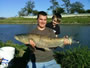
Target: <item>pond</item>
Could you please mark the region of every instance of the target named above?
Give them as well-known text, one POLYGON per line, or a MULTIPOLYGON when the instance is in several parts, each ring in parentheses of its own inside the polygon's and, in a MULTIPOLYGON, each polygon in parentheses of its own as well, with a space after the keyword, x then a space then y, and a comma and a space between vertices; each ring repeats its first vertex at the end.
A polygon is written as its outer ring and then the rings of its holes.
MULTIPOLYGON (((90 47, 90 36, 89 38, 90 32, 90 25, 79 25, 81 24, 77 25, 73 25, 71 24, 65 25, 67 24, 63 25, 65 24, 61 25, 60 24, 61 35, 60 33, 59 37, 62 37, 66 35, 71 36, 76 40, 79 40, 80 44, 81 45, 85 45, 89 47, 90 47)), ((36 26, 35 24, 1 24, 0 27, 0 40, 4 42, 8 41, 9 40, 10 40, 14 43, 21 44, 23 44, 18 41, 14 39, 14 36, 17 34, 28 33, 32 31, 36 26)))

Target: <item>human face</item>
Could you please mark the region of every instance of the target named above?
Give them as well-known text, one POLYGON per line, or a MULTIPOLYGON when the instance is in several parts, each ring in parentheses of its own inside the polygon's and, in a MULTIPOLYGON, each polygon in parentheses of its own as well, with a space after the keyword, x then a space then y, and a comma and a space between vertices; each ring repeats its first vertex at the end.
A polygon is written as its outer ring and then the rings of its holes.
POLYGON ((57 25, 58 24, 60 23, 58 22, 56 17, 51 21, 53 22, 53 26, 57 25))
POLYGON ((45 28, 47 21, 47 16, 41 15, 40 14, 37 20, 38 24, 39 29, 40 28, 45 28))

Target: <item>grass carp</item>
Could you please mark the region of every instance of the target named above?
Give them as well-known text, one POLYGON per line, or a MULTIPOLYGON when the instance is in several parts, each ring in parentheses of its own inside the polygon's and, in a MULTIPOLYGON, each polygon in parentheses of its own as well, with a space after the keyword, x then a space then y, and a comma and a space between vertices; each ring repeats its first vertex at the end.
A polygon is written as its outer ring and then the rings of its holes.
MULTIPOLYGON (((46 50, 49 50, 49 48, 58 47, 56 46, 63 47, 64 47, 64 39, 66 38, 51 38, 49 37, 36 34, 17 34, 19 35, 15 35, 15 39, 25 44, 28 43, 29 45, 29 40, 30 40, 34 41, 37 47, 42 48, 46 50)), ((74 42, 79 43, 75 41, 74 41, 71 36, 70 38, 69 36, 68 40, 70 41, 70 45, 74 42)))

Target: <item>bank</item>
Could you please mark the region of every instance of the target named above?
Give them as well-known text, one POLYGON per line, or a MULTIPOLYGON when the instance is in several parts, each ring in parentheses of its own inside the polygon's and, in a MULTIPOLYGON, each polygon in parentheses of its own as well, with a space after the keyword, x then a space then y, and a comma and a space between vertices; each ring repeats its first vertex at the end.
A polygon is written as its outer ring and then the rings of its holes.
MULTIPOLYGON (((37 23, 37 19, 35 18, 31 18, 17 17, 9 17, 11 18, 6 18, 0 19, 0 24, 36 24, 37 23)), ((59 24, 90 24, 90 16, 74 16, 70 17, 63 17, 61 23, 59 24)), ((50 22, 51 20, 51 18, 49 18, 48 17, 47 22, 50 22)))

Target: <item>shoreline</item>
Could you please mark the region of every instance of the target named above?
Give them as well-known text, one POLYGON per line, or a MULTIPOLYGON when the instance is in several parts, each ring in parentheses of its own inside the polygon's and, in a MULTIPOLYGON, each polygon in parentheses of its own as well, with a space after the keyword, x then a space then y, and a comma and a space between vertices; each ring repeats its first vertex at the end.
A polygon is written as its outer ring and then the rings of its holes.
MULTIPOLYGON (((84 25, 85 24, 86 25, 90 25, 90 23, 62 23, 58 25, 84 25)), ((38 24, 36 23, 0 23, 0 25, 3 24, 38 24)))
MULTIPOLYGON (((0 24, 37 24, 37 22, 36 18, 28 18, 18 17, 14 17, 12 18, 0 19, 0 24)), ((90 16, 86 16, 82 17, 83 16, 79 17, 81 16, 77 16, 73 17, 66 17, 62 18, 62 20, 60 24, 90 24, 90 16)), ((49 18, 47 19, 47 23, 50 22, 51 22, 51 20, 53 19, 49 18)))

